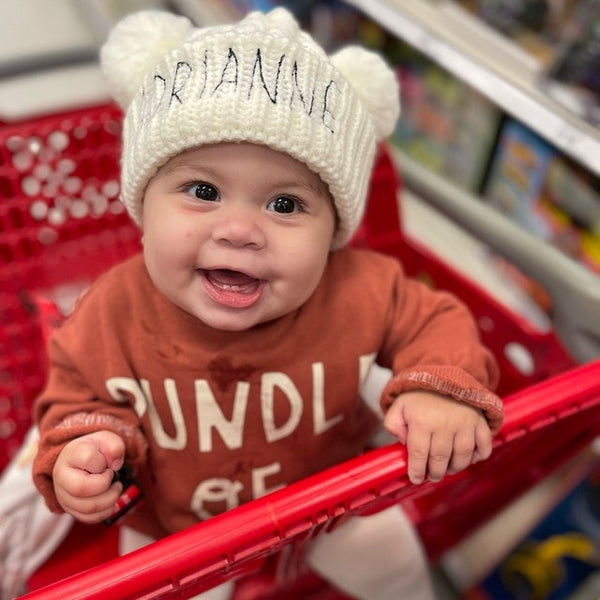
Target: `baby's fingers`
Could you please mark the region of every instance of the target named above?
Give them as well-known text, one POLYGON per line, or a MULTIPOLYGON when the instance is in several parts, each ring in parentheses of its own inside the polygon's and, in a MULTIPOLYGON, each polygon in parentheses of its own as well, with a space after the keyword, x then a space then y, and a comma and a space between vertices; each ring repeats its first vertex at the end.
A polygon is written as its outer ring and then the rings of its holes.
POLYGON ((406 447, 408 452, 408 476, 410 481, 414 484, 419 484, 423 482, 426 476, 428 469, 428 463, 430 455, 430 450, 431 436, 429 432, 425 431, 418 433, 414 427, 407 435, 406 447))
POLYGON ((447 472, 450 460, 453 454, 452 439, 448 437, 439 435, 433 435, 431 439, 430 448, 430 452, 427 464, 427 475, 429 480, 435 482, 441 480, 447 472))
POLYGON ((71 496, 76 497, 87 498, 97 496, 107 491, 111 486, 114 475, 113 471, 105 468, 101 473, 92 473, 79 469, 71 469, 63 471, 59 477, 55 477, 55 486, 71 496))
MULTIPOLYGON (((430 432, 426 429, 420 430, 413 428, 410 432, 407 440, 408 460, 408 475, 411 482, 418 485, 426 478, 435 482, 440 481, 449 470, 450 462, 454 456, 453 436, 430 432)), ((471 443, 471 453, 473 444, 471 443)))
POLYGON ((466 468, 471 464, 488 459, 492 452, 492 438, 490 430, 487 423, 483 422, 472 432, 469 430, 457 433, 454 443, 454 448, 448 471, 450 473, 456 473, 461 471, 466 468))
POLYGON ((68 443, 58 456, 57 465, 61 468, 71 468, 84 470, 90 473, 102 473, 106 470, 119 470, 123 463, 125 449, 123 440, 117 435, 109 431, 100 431, 77 438, 68 443))
POLYGON ((406 448, 408 452, 408 477, 412 483, 417 484, 422 483, 425 478, 425 473, 427 473, 427 460, 429 457, 429 436, 420 438, 409 435, 406 441, 406 448))
POLYGON ((477 462, 488 459, 491 456, 493 447, 491 432, 486 422, 483 422, 478 424, 475 431, 475 448, 473 458, 473 462, 477 462))
POLYGON ((473 462, 475 449, 476 445, 474 432, 470 430, 458 431, 454 439, 451 458, 449 464, 448 473, 453 474, 461 471, 467 467, 473 462))
POLYGON ((65 511, 81 522, 88 523, 96 523, 104 520, 111 516, 114 510, 115 505, 122 491, 122 484, 116 481, 110 488, 99 494, 92 497, 72 496, 65 492, 63 492, 61 500, 61 505, 65 511))

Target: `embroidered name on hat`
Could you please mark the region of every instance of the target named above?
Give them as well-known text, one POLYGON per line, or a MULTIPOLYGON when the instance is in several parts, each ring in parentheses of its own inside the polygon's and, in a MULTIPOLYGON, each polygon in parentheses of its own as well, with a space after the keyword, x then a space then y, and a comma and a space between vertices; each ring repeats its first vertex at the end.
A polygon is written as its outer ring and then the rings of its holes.
POLYGON ((301 110, 310 118, 317 119, 330 133, 335 133, 336 110, 340 105, 340 89, 335 80, 326 78, 322 81, 303 82, 297 60, 290 60, 284 52, 271 67, 265 66, 261 47, 255 49, 251 62, 243 66, 238 53, 231 46, 226 53, 216 54, 207 49, 200 53, 202 57, 198 64, 182 59, 167 73, 155 73, 152 77, 152 88, 143 87, 140 92, 142 99, 142 126, 154 117, 159 111, 208 99, 225 101, 229 95, 250 101, 262 94, 272 105, 287 105, 291 111, 301 110))

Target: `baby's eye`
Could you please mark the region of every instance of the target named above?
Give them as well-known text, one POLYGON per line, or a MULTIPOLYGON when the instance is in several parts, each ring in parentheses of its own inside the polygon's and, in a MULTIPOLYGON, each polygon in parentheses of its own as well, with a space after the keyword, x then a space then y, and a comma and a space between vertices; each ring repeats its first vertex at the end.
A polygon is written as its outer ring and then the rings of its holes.
POLYGON ((292 197, 286 196, 281 196, 276 198, 269 203, 267 208, 281 214, 290 214, 302 210, 302 203, 298 200, 292 197))
POLYGON ((198 199, 205 201, 213 202, 219 200, 219 193, 217 189, 212 185, 207 183, 201 182, 197 182, 186 186, 186 191, 193 196, 198 199))

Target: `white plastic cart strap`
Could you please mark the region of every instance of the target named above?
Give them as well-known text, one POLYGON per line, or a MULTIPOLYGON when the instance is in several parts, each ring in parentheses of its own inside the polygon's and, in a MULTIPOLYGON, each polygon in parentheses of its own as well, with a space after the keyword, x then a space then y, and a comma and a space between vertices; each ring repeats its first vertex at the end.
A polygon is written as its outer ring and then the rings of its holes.
POLYGON ((3 472, 0 481, 0 600, 10 600, 26 592, 25 585, 30 576, 55 550, 67 534, 73 523, 72 517, 65 514, 54 514, 49 511, 32 481, 31 472, 32 461, 37 449, 38 433, 37 428, 31 428, 18 454, 3 472))

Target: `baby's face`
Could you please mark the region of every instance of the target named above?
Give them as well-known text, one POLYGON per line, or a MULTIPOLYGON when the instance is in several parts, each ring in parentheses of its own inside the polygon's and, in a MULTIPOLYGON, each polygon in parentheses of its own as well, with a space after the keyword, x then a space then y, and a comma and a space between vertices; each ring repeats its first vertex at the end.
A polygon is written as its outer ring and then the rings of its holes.
POLYGON ((145 261, 150 275, 158 289, 175 304, 214 328, 233 331, 240 330, 280 317, 302 305, 314 291, 323 273, 335 229, 335 212, 326 187, 319 178, 303 164, 287 155, 262 146, 245 143, 219 143, 184 152, 167 163, 148 184, 143 203, 143 237, 145 261))

